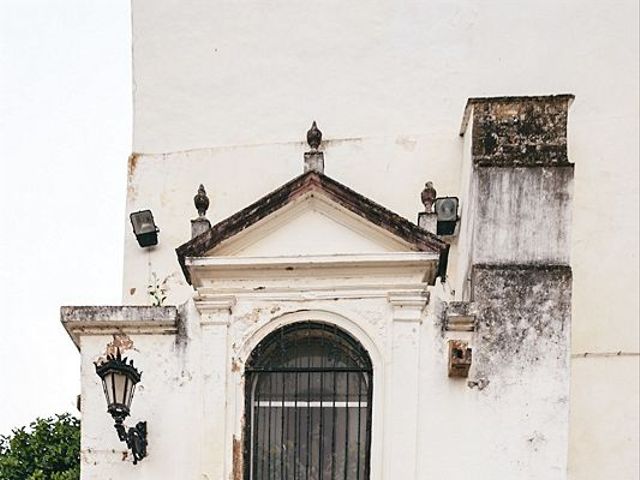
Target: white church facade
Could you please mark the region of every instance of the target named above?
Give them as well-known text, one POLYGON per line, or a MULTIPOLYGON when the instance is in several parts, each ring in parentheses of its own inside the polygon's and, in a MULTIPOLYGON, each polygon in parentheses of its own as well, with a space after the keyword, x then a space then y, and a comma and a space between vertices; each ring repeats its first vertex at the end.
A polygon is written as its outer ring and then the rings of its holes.
MULTIPOLYGON (((242 4, 133 0, 134 104, 134 151, 129 160, 122 306, 61 307, 61 320, 81 355, 82 479, 289 480, 422 480, 462 475, 474 479, 595 479, 602 472, 630 473, 636 466, 631 425, 614 415, 612 421, 626 440, 620 467, 610 467, 606 450, 585 470, 581 461, 595 446, 575 435, 590 394, 572 384, 576 321, 584 322, 584 284, 574 278, 575 244, 587 231, 573 201, 582 161, 593 162, 583 147, 584 136, 572 137, 574 103, 589 101, 560 89, 573 83, 525 80, 522 87, 549 95, 471 96, 489 91, 488 77, 446 69, 438 80, 413 55, 420 51, 435 65, 477 60, 465 46, 473 20, 462 7, 441 12, 450 21, 435 48, 427 45, 433 33, 411 30, 429 22, 432 7, 415 5, 413 13, 378 1, 368 8, 348 6, 341 16, 315 4, 304 16, 292 2, 268 2, 270 7, 242 4), (320 36, 333 47, 330 55, 312 42, 320 36), (419 89, 413 75, 424 79, 433 90, 419 89), (477 82, 478 88, 461 88, 463 80, 477 82), (324 18, 327 32, 312 24, 324 18)), ((606 366, 610 378, 629 389, 627 416, 633 408, 633 367, 606 366)), ((594 435, 612 435, 594 423, 594 435)), ((515 90, 497 81, 504 95, 515 90)))

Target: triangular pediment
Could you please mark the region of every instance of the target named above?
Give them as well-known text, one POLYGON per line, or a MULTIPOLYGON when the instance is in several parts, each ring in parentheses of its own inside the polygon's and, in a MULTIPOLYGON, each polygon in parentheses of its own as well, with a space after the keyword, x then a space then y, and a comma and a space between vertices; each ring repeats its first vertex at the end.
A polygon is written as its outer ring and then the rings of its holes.
POLYGON ((204 256, 234 256, 257 257, 314 255, 377 253, 418 251, 414 244, 406 241, 352 213, 318 192, 313 192, 299 198, 278 211, 209 250, 204 256))
POLYGON ((186 277, 190 282, 190 274, 185 262, 186 258, 219 257, 224 256, 257 257, 299 256, 417 252, 428 252, 439 256, 441 265, 445 267, 448 245, 436 236, 327 176, 311 171, 295 178, 242 210, 213 226, 208 230, 178 248, 177 254, 186 277))

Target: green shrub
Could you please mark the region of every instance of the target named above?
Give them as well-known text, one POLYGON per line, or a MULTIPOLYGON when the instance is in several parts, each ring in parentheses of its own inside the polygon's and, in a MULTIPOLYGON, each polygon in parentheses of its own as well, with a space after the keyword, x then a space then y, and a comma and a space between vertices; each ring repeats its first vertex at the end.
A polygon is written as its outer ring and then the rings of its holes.
POLYGON ((44 419, 38 418, 27 427, 18 428, 13 430, 11 435, 5 436, 0 436, 0 480, 80 480, 80 421, 68 413, 53 417, 44 419))

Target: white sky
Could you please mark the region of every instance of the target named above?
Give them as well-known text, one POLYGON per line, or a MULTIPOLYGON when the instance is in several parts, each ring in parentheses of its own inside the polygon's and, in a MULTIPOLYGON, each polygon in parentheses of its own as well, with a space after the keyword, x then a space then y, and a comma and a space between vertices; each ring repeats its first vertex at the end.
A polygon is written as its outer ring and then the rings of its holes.
POLYGON ((119 304, 122 272, 122 248, 125 221, 124 211, 127 158, 131 151, 130 0, 0 0, 0 387, 0 435, 37 417, 75 410, 75 399, 79 391, 79 354, 59 322, 60 305, 119 304))

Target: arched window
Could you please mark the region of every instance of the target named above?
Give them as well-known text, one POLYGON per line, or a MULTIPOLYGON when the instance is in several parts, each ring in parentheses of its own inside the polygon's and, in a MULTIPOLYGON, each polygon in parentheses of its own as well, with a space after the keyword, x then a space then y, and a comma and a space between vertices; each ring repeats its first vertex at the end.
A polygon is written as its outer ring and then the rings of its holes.
POLYGON ((337 326, 318 322, 302 322, 285 326, 266 337, 253 351, 246 366, 245 480, 368 480, 370 467, 372 376, 372 365, 369 355, 360 343, 337 326))

